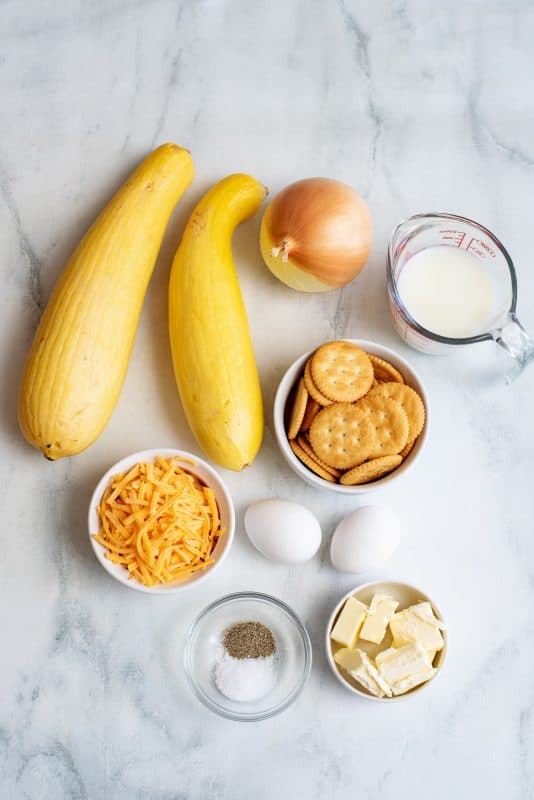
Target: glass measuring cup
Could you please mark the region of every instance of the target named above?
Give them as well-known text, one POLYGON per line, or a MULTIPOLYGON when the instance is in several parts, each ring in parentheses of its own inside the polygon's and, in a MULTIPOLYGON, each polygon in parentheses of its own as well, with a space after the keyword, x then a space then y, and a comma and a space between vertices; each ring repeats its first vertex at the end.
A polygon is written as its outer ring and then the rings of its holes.
POLYGON ((458 346, 493 340, 515 361, 510 377, 515 377, 534 357, 534 343, 519 321, 516 314, 517 294, 517 280, 514 265, 507 251, 498 239, 485 227, 467 218, 447 213, 429 213, 415 215, 400 223, 391 235, 387 258, 387 275, 389 304, 395 328, 402 339, 412 347, 427 354, 438 355, 449 354, 458 346), (464 338, 452 338, 438 334, 420 325, 410 314, 404 305, 398 290, 398 278, 409 258, 424 249, 443 245, 464 249, 480 260, 483 264, 491 283, 493 301, 490 321, 486 330, 464 338))

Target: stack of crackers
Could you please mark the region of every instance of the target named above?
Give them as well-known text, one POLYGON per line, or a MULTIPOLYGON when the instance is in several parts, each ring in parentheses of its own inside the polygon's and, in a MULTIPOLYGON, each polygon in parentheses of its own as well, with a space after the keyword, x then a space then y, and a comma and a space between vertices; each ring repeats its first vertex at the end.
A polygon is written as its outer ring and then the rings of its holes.
POLYGON ((309 469, 326 481, 350 486, 364 484, 378 479, 396 469, 409 454, 424 426, 425 420, 425 408, 422 399, 414 389, 406 385, 403 375, 390 363, 366 352, 351 342, 343 341, 331 341, 319 347, 308 360, 290 401, 287 419, 287 434, 291 448, 299 460, 309 469))

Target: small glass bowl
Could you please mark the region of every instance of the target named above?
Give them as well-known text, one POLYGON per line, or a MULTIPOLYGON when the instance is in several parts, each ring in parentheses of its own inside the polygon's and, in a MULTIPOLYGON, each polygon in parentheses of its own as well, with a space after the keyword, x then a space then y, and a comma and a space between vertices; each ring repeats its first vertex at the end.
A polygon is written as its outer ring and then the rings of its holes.
POLYGON ((190 686, 200 701, 212 711, 224 717, 240 721, 256 721, 268 718, 284 710, 294 701, 304 686, 309 675, 312 661, 312 650, 309 635, 301 620, 289 606, 272 596, 255 592, 240 592, 224 596, 210 604, 200 613, 191 626, 187 635, 184 653, 184 667, 190 686), (229 626, 242 621, 258 621, 270 628, 276 639, 276 652, 274 657, 275 687, 259 700, 252 702, 236 702, 225 697, 216 686, 214 678, 215 665, 221 650, 221 644, 224 632, 229 626))

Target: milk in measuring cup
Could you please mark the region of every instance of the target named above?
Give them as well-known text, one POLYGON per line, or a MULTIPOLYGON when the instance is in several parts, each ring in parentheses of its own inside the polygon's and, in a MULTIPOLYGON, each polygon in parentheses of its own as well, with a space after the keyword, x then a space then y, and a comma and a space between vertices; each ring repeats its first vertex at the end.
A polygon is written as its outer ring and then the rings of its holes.
POLYGON ((397 289, 403 304, 413 319, 426 329, 442 336, 453 338, 467 338, 486 330, 492 314, 493 300, 492 282, 481 261, 470 253, 456 247, 444 245, 427 247, 411 256, 404 265, 397 279, 397 289))

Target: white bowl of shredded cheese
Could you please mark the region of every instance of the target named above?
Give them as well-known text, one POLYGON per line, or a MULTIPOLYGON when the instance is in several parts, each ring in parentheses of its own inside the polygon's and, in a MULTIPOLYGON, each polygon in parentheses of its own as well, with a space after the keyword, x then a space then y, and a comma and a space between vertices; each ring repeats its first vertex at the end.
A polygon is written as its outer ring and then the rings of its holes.
POLYGON ((174 593, 193 586, 209 577, 220 565, 228 554, 234 537, 235 517, 233 501, 222 479, 210 465, 196 456, 181 450, 162 448, 142 451, 126 457, 116 463, 103 475, 91 498, 88 516, 89 539, 97 559, 110 575, 122 584, 138 591, 154 594, 174 593))

